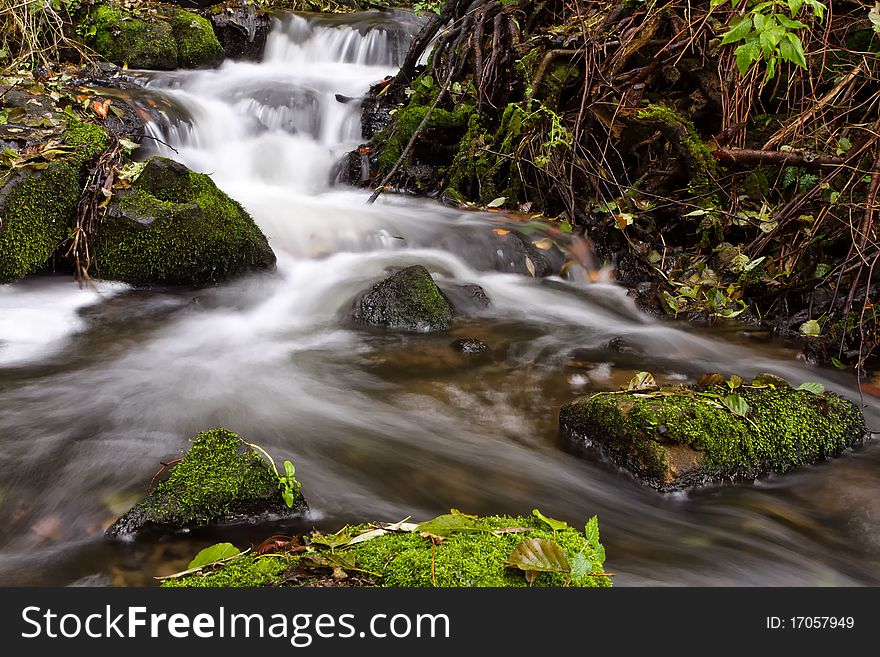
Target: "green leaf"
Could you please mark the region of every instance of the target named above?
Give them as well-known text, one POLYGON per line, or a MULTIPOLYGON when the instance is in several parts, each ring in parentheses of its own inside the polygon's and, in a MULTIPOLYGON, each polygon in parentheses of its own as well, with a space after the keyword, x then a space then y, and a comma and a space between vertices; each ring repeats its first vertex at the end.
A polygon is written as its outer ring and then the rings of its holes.
POLYGON ((797 15, 801 8, 805 0, 788 0, 788 6, 790 11, 790 15, 793 17, 797 15))
POLYGON ((485 206, 491 208, 495 208, 503 206, 506 201, 506 197, 499 197, 494 199, 485 206))
POLYGON ((880 2, 877 2, 873 8, 869 10, 868 17, 873 27, 874 31, 880 33, 880 2))
POLYGON ((542 572, 571 573, 572 569, 569 559, 565 552, 555 541, 534 538, 522 541, 513 551, 505 562, 505 566, 518 568, 523 571, 528 582, 533 582, 537 573, 542 572))
POLYGON ((762 263, 766 258, 766 256, 762 256, 751 261, 743 267, 743 271, 748 272, 752 271, 762 263))
POLYGON ((823 384, 816 382, 804 382, 796 389, 805 391, 810 392, 815 395, 820 395, 825 392, 825 388, 823 384))
POLYGON ((663 299, 669 308, 677 315, 680 310, 679 300, 667 291, 663 290, 662 295, 663 299))
POLYGON ((421 78, 421 84, 425 87, 429 89, 433 88, 435 83, 432 76, 425 76, 421 78))
POLYGON ((290 460, 284 460, 284 466, 286 475, 289 480, 293 481, 295 476, 295 468, 293 464, 290 460))
POLYGON ((750 409, 749 405, 741 395, 737 394, 733 394, 721 399, 721 401, 728 410, 733 414, 740 417, 746 418, 750 409))
POLYGON ((821 329, 819 324, 817 320, 812 319, 805 322, 800 326, 799 330, 802 335, 810 337, 817 337, 821 334, 821 329))
POLYGON ((759 36, 759 41, 764 55, 769 58, 773 53, 780 42, 787 34, 785 28, 778 26, 774 26, 762 31, 759 36))
POLYGON ((120 138, 119 143, 122 148, 127 151, 131 151, 135 150, 141 146, 138 143, 124 138, 120 138))
POLYGON ((463 514, 453 509, 451 513, 441 515, 433 519, 419 524, 416 530, 420 533, 425 533, 439 537, 447 537, 456 532, 490 531, 484 525, 477 520, 475 516, 471 516, 463 514))
POLYGON ((650 372, 642 371, 636 374, 628 383, 627 390, 630 391, 634 391, 648 389, 657 387, 656 381, 650 372))
POLYGON ((784 15, 780 14, 775 14, 774 17, 780 25, 788 29, 792 29, 796 30, 801 29, 806 29, 808 26, 800 21, 789 18, 784 15))
POLYGON ((571 572, 574 580, 581 580, 592 572, 593 566, 588 557, 582 552, 578 552, 571 558, 571 572))
POLYGON ((345 531, 346 527, 333 534, 325 535, 317 531, 314 532, 310 538, 312 544, 321 545, 331 549, 331 550, 348 545, 352 537, 349 532, 345 531))
POLYGON ((754 62, 760 57, 761 53, 760 45, 757 38, 740 45, 735 51, 736 64, 739 71, 742 76, 746 75, 754 62))
POLYGON ((240 550, 229 542, 215 544, 200 551, 189 564, 187 568, 190 569, 199 568, 225 560, 240 554, 240 550))
POLYGON ((589 520, 585 527, 585 534, 587 542, 593 549, 595 553, 595 559, 600 565, 604 563, 606 558, 604 546, 600 543, 600 538, 598 521, 598 517, 594 515, 589 520))
POLYGON ((585 534, 588 544, 595 548, 599 543, 600 539, 598 521, 598 517, 595 515, 590 518, 585 527, 585 534))
POLYGON ((802 43, 797 35, 790 33, 786 33, 779 43, 779 54, 784 61, 789 61, 802 68, 806 69, 807 65, 802 43))
POLYGON ((536 508, 532 510, 532 514, 550 527, 553 532, 564 530, 569 527, 567 522, 550 518, 544 515, 536 508))
POLYGON ((755 387, 791 387, 787 380, 771 373, 763 373, 756 376, 752 381, 751 385, 755 387))
POLYGON ((836 357, 832 357, 831 362, 832 364, 835 368, 844 370, 848 367, 841 361, 837 358, 836 357))
POLYGON ((832 266, 826 263, 818 263, 814 269, 813 276, 817 278, 822 278, 829 274, 832 269, 832 266))
POLYGON ((282 491, 282 496, 285 503, 288 508, 293 508, 295 499, 293 490, 289 487, 285 487, 282 491))
POLYGON ((728 30, 723 36, 721 45, 726 45, 746 38, 752 31, 753 24, 751 19, 746 17, 728 30))

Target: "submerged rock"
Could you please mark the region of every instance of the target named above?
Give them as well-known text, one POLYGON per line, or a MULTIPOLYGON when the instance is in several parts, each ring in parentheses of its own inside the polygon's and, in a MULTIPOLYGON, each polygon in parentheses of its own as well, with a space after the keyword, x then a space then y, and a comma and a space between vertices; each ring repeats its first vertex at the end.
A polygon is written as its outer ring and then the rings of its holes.
POLYGON ((464 284, 466 285, 444 286, 443 291, 456 311, 466 314, 478 314, 487 308, 491 305, 491 301, 485 291, 481 286, 474 284, 464 284))
POLYGON ((184 458, 172 468, 169 476, 109 528, 106 533, 110 538, 127 538, 146 531, 177 531, 210 524, 251 522, 305 512, 308 507, 300 492, 296 490, 293 508, 288 507, 283 499, 277 474, 251 447, 235 434, 222 427, 198 435, 184 458))
POLYGON ((455 253, 463 260, 475 268, 484 271, 495 271, 539 277, 558 275, 565 261, 565 255, 555 246, 546 250, 536 247, 527 236, 520 234, 515 230, 494 232, 490 227, 463 225, 446 235, 437 242, 436 247, 455 253))
POLYGON ((269 269, 275 265, 275 257, 266 238, 244 209, 220 190, 207 175, 193 172, 181 164, 165 158, 150 159, 131 189, 116 196, 102 222, 96 238, 96 275, 140 286, 162 284, 183 284, 200 285, 216 283, 251 271, 269 269))
POLYGON ((88 163, 106 147, 108 139, 103 129, 96 125, 73 122, 61 138, 71 152, 45 163, 45 168, 24 167, 7 172, 0 170, 0 254, 0 284, 11 282, 42 267, 69 235, 69 228, 75 216, 88 163))
POLYGON ((179 67, 207 67, 219 65, 223 58, 223 50, 208 21, 195 13, 175 8, 168 19, 156 16, 140 16, 115 6, 101 5, 90 16, 91 26, 95 29, 90 44, 101 56, 114 63, 136 69, 170 70, 179 67))
POLYGON ((423 266, 417 265, 399 271, 373 286, 370 290, 355 300, 353 318, 356 323, 382 327, 411 332, 435 332, 449 329, 452 323, 452 306, 436 284, 427 269, 423 266))
POLYGON ((595 394, 577 399, 560 410, 560 428, 563 438, 573 446, 596 447, 613 461, 659 490, 671 490, 722 480, 750 480, 771 472, 780 473, 836 455, 862 440, 865 433, 864 417, 853 402, 829 392, 818 394, 785 386, 739 386, 733 394, 724 384, 595 394), (735 414, 724 401, 745 412, 745 417, 735 414), (748 406, 739 406, 731 396, 740 398, 748 406))
POLYGON ((451 344, 452 349, 460 353, 468 355, 474 355, 485 354, 489 352, 489 348, 487 344, 479 339, 471 338, 464 338, 453 341, 451 344))
POLYGON ((494 516, 481 518, 453 514, 440 517, 473 524, 478 530, 442 532, 444 537, 435 541, 421 534, 420 526, 405 523, 398 531, 384 531, 368 524, 348 528, 333 536, 334 543, 349 537, 349 543, 328 550, 316 535, 311 536, 311 551, 292 554, 279 551, 267 558, 246 554, 203 572, 165 580, 163 587, 341 586, 430 587, 523 587, 531 585, 542 587, 610 587, 612 580, 604 575, 605 551, 599 540, 596 520, 587 524, 596 531, 589 535, 570 527, 554 531, 535 517, 494 516), (535 581, 530 585, 523 571, 506 563, 524 541, 553 554, 560 572, 532 572, 535 581))

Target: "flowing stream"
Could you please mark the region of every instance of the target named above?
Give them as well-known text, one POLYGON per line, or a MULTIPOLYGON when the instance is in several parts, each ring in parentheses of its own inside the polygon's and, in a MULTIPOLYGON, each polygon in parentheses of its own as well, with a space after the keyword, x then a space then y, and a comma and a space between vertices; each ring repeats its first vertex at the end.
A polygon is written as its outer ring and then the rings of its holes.
MULTIPOLYGON (((243 204, 266 233, 278 257, 278 270, 207 290, 135 289, 107 282, 82 291, 68 277, 35 277, 0 289, 0 584, 152 584, 154 576, 176 571, 215 537, 209 530, 157 540, 115 545, 102 538, 103 529, 142 495, 161 462, 175 456, 197 432, 222 424, 281 458, 293 459, 312 513, 285 526, 236 528, 232 537, 243 545, 279 531, 337 528, 346 522, 431 517, 454 507, 471 513, 529 513, 534 507, 578 526, 597 513, 616 585, 879 585, 880 574, 880 447, 873 441, 832 461, 757 482, 661 496, 602 461, 564 451, 557 437, 559 407, 577 395, 622 384, 637 370, 651 370, 661 382, 689 382, 704 372, 775 373, 797 383, 811 379, 858 400, 854 382, 846 373, 809 368, 796 358, 797 349, 749 328, 701 329, 643 316, 617 285, 509 273, 487 223, 503 221, 498 216, 452 210, 435 203, 386 195, 369 207, 366 192, 331 185, 333 162, 360 142, 359 107, 336 96, 359 98, 372 83, 394 72, 417 25, 402 16, 372 12, 343 18, 288 16, 276 22, 262 63, 227 62, 217 70, 147 74, 144 93, 172 108, 150 125, 163 153, 211 175, 219 187, 243 204), (492 300, 490 308, 459 318, 450 334, 404 336, 354 328, 344 321, 353 298, 392 269, 418 263, 427 266, 441 285, 480 284, 492 300), (460 337, 477 337, 491 346, 491 356, 477 360, 453 351, 449 343, 460 337)), ((878 403, 866 397, 868 425, 878 427, 878 403)))

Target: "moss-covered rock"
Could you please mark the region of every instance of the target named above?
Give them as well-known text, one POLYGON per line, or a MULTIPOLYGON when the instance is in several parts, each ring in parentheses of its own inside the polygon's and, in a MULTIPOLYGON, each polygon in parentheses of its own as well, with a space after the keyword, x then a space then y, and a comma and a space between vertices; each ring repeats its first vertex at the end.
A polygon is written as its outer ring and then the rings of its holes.
POLYGON ((98 53, 108 60, 121 65, 126 64, 131 68, 164 70, 216 66, 223 60, 223 50, 209 22, 198 14, 178 8, 173 9, 167 18, 160 14, 135 14, 117 6, 99 5, 89 18, 94 31, 90 43, 98 53))
MULTIPOLYGON (((246 587, 288 585, 292 584, 317 586, 340 585, 400 587, 523 587, 529 585, 522 571, 504 564, 522 541, 532 539, 554 541, 564 551, 572 566, 571 573, 541 572, 532 585, 546 587, 572 586, 585 587, 611 587, 611 578, 603 576, 604 550, 596 536, 591 540, 582 532, 569 528, 554 532, 535 517, 492 516, 474 519, 484 530, 452 533, 437 544, 417 531, 392 532, 349 546, 335 549, 336 562, 355 564, 346 570, 348 578, 334 581, 328 570, 304 566, 302 560, 314 555, 327 555, 328 551, 313 543, 313 552, 293 555, 273 554, 263 558, 247 554, 216 569, 164 581, 163 586, 182 587, 246 587), (498 532, 510 528, 519 528, 512 532, 498 532)), ((352 536, 375 529, 368 524, 346 530, 352 536)))
POLYGON ((244 209, 220 190, 207 175, 192 172, 183 165, 165 158, 151 158, 130 190, 120 193, 111 205, 96 237, 96 275, 140 286, 160 284, 183 284, 200 285, 216 283, 251 271, 268 269, 274 266, 275 258, 266 238, 244 209))
POLYGON ((91 21, 95 31, 91 41, 92 47, 107 60, 120 65, 127 64, 130 68, 168 70, 176 68, 178 61, 178 50, 172 27, 168 22, 161 20, 147 20, 128 13, 118 7, 107 5, 101 5, 91 14, 91 21))
POLYGON ((717 171, 717 162, 709 148, 701 139, 692 121, 683 117, 672 109, 663 105, 653 104, 636 112, 636 118, 641 125, 654 127, 666 137, 680 157, 680 163, 684 165, 689 179, 688 190, 697 197, 707 197, 705 202, 715 203, 712 197, 715 192, 713 181, 717 171))
POLYGON ((293 507, 288 507, 283 499, 278 476, 253 448, 234 433, 221 427, 198 435, 187 453, 170 471, 170 475, 107 530, 107 535, 114 538, 125 538, 147 531, 175 531, 209 524, 252 522, 304 512, 308 507, 299 490, 296 490, 293 507))
POLYGON ((732 393, 724 386, 696 386, 615 393, 600 393, 578 399, 562 408, 560 415, 560 429, 565 440, 577 446, 595 446, 614 461, 658 489, 674 489, 728 479, 752 479, 770 472, 781 473, 840 453, 862 439, 865 433, 864 418, 854 403, 833 393, 817 394, 784 386, 740 386, 735 392, 748 406, 746 417, 734 414, 724 403, 732 393))
POLYGON ((353 318, 356 323, 414 332, 430 332, 447 330, 451 326, 453 314, 451 305, 434 281, 427 269, 418 264, 395 273, 375 285, 355 301, 353 318))
POLYGON ((189 68, 215 66, 222 62, 224 55, 223 49, 213 30, 210 22, 198 14, 180 9, 174 9, 170 21, 177 46, 177 65, 182 68, 189 68))
POLYGON ((72 152, 47 163, 43 169, 28 167, 15 170, 0 178, 0 284, 11 282, 36 270, 47 262, 54 252, 68 236, 68 232, 76 213, 87 164, 107 147, 108 137, 102 128, 93 124, 73 122, 62 137, 64 143, 72 152))

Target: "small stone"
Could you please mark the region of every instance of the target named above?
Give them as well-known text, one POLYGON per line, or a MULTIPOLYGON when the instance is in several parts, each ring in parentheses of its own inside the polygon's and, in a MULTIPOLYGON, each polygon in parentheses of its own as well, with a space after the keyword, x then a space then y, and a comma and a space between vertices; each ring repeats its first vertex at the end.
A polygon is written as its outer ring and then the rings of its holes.
POLYGON ((292 508, 287 506, 282 497, 278 476, 256 452, 237 435, 222 427, 197 435, 187 455, 171 468, 169 477, 158 484, 148 495, 114 523, 105 533, 109 538, 127 539, 146 531, 179 531, 209 524, 232 524, 288 516, 306 511, 308 507, 302 495, 297 491, 292 508))
POLYGON ((461 353, 470 355, 487 353, 489 349, 488 345, 482 341, 474 338, 462 338, 452 342, 450 346, 456 351, 461 353))
POLYGON ((411 332, 424 333, 448 330, 452 323, 452 306, 436 284, 427 269, 423 266, 417 265, 399 271, 376 284, 368 291, 356 300, 352 319, 357 323, 411 332))

